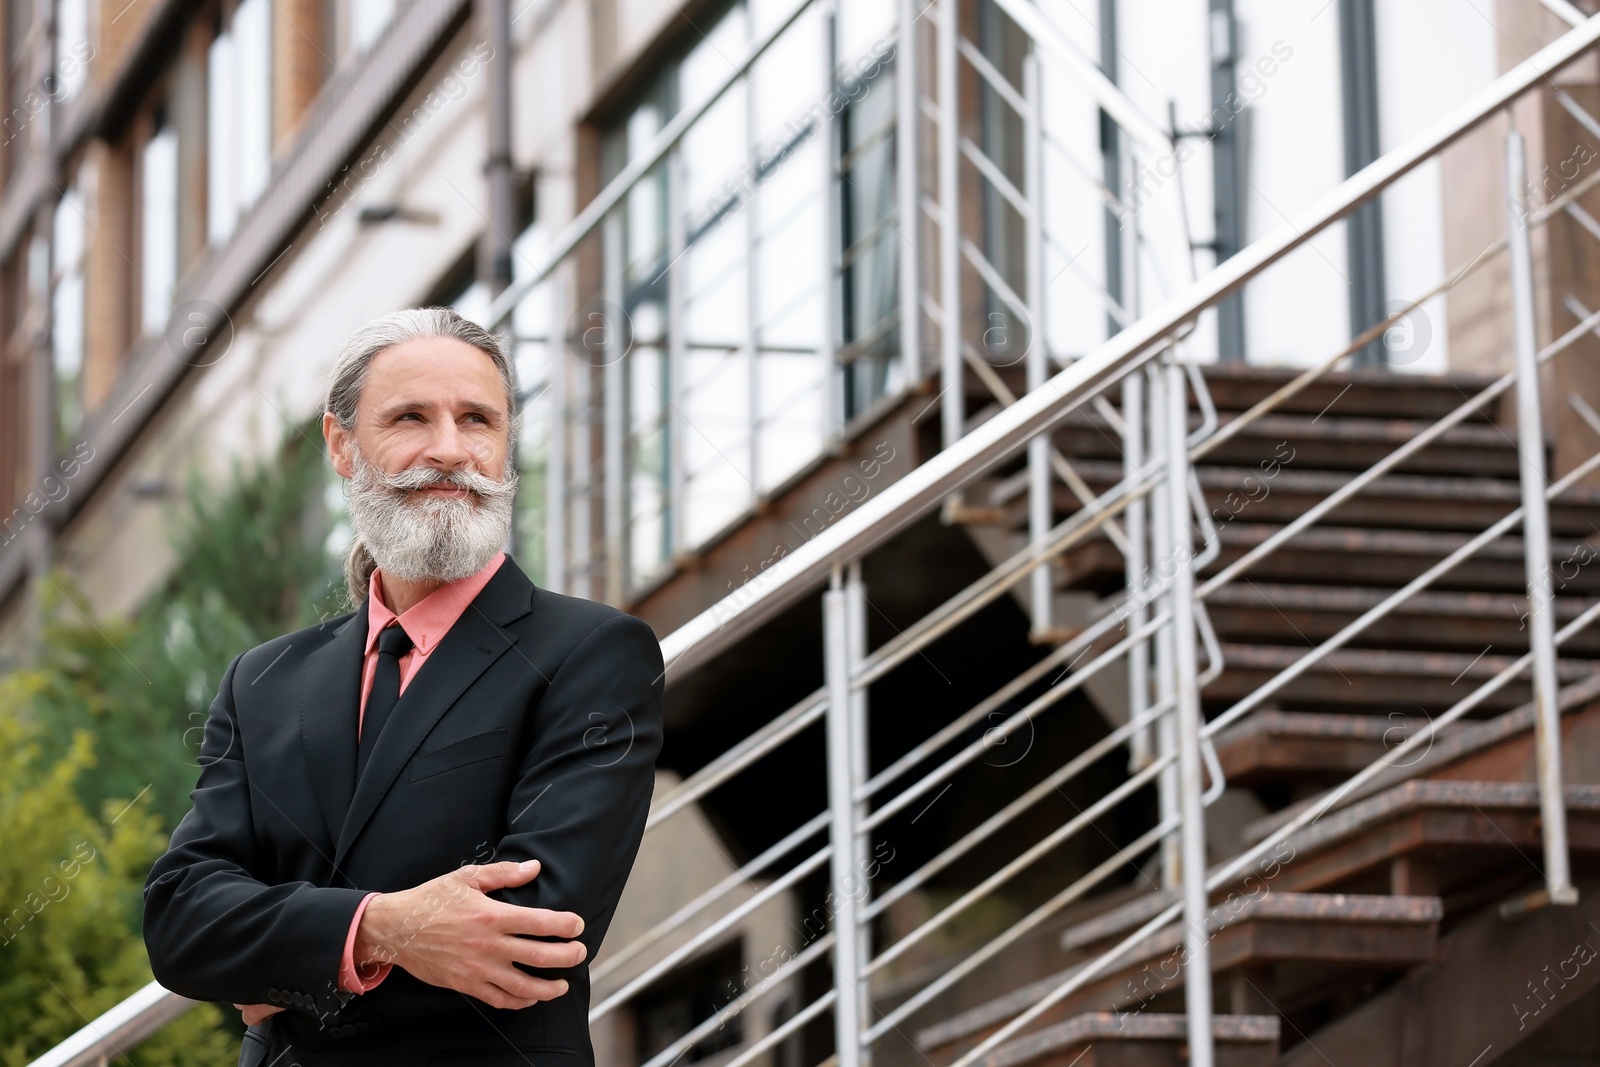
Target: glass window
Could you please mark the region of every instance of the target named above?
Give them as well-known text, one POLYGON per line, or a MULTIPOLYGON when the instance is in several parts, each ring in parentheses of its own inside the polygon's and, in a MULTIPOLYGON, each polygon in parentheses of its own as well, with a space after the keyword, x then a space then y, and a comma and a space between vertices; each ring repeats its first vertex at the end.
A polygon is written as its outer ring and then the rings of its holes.
MULTIPOLYGON (((620 293, 607 298, 624 309, 617 340, 625 347, 621 376, 625 398, 624 463, 626 484, 627 572, 638 583, 657 574, 671 555, 673 515, 670 510, 671 451, 682 443, 672 439, 668 402, 672 388, 667 311, 669 271, 669 194, 667 169, 659 165, 631 189, 620 212, 605 224, 613 229, 612 246, 620 245, 625 263, 620 293)), ((628 118, 615 149, 615 168, 645 153, 672 113, 673 82, 662 79, 628 118)))
POLYGON ((85 246, 85 217, 82 192, 75 185, 68 188, 55 209, 52 234, 51 345, 58 405, 58 446, 67 447, 69 439, 78 433, 82 423, 81 377, 84 351, 84 297, 83 258, 85 246))
MULTIPOLYGON (((990 180, 977 182, 982 210, 980 244, 986 259, 1015 294, 1026 294, 1026 221, 990 180)), ((1025 137, 1022 116, 986 81, 979 83, 979 150, 1018 190, 1026 187, 1024 152, 1025 137)), ((984 326, 979 335, 979 353, 992 364, 1008 367, 1022 359, 1029 346, 1027 321, 994 288, 984 287, 984 326)), ((982 4, 978 25, 980 50, 1016 93, 1023 93, 1023 65, 1029 48, 1027 36, 992 3, 982 4)))
MULTIPOLYGON (((543 287, 514 307, 510 322, 520 395, 518 404, 522 422, 517 444, 519 484, 514 534, 518 558, 534 583, 565 592, 564 575, 554 577, 564 562, 552 559, 549 540, 551 435, 558 423, 554 415, 551 376, 555 369, 553 341, 558 335, 549 287, 543 287)), ((527 277, 548 255, 550 232, 542 222, 535 220, 515 239, 512 258, 514 283, 527 277)), ((531 187, 527 213, 532 214, 531 187)))
POLYGON ((267 185, 271 160, 270 0, 242 0, 214 39, 208 53, 207 176, 207 241, 219 245, 231 235, 241 215, 251 206, 267 185))
POLYGON ((34 123, 43 118, 42 100, 36 90, 26 44, 31 38, 34 24, 35 6, 30 0, 4 0, 5 25, 0 40, 6 41, 5 76, 5 114, 0 117, 0 144, 4 150, 5 171, 7 175, 15 172, 31 141, 34 123))
POLYGON ((841 261, 841 322, 843 333, 840 357, 845 366, 844 402, 846 419, 861 414, 896 385, 889 377, 899 366, 897 253, 900 239, 896 218, 895 132, 896 124, 895 89, 886 70, 871 76, 852 74, 842 80, 847 103, 838 119, 842 157, 840 161, 841 261))
POLYGON ((145 144, 140 157, 140 266, 141 290, 140 311, 141 333, 156 334, 165 328, 177 274, 177 226, 178 196, 176 132, 158 112, 156 130, 145 144))
POLYGON ((86 81, 88 62, 93 53, 88 37, 88 17, 87 0, 57 0, 55 7, 56 29, 54 64, 54 76, 47 88, 55 102, 62 102, 73 97, 86 81))
MULTIPOLYGON (((893 47, 893 5, 863 0, 833 24, 816 8, 805 13, 690 127, 675 150, 632 189, 615 213, 604 249, 622 262, 601 271, 616 292, 590 295, 617 300, 631 332, 625 356, 627 578, 635 588, 660 572, 676 554, 711 539, 818 457, 837 425, 895 387, 898 300, 894 140, 895 95, 886 59, 893 47), (845 364, 844 411, 834 410, 835 361, 845 364), (842 63, 829 71, 829 29, 835 28, 842 63), (836 223, 829 223, 833 199, 840 201, 836 223)), ((678 111, 704 102, 728 76, 729 65, 790 9, 778 0, 738 2, 661 76, 605 138, 603 172, 608 178, 648 151, 657 133, 678 111)))
POLYGON ((396 7, 395 0, 349 0, 345 6, 349 47, 354 54, 364 54, 377 40, 392 20, 396 7))

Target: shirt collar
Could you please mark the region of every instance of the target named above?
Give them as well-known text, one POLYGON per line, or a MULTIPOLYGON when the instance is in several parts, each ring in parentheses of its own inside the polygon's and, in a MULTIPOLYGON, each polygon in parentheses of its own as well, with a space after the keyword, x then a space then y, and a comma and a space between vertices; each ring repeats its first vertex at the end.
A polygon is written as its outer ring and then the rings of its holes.
POLYGON ((369 655, 376 645, 379 633, 396 618, 419 652, 425 656, 431 652, 493 576, 506 558, 505 551, 500 551, 481 569, 472 575, 443 585, 397 616, 381 599, 380 568, 375 568, 369 579, 368 602, 368 629, 365 651, 369 655))

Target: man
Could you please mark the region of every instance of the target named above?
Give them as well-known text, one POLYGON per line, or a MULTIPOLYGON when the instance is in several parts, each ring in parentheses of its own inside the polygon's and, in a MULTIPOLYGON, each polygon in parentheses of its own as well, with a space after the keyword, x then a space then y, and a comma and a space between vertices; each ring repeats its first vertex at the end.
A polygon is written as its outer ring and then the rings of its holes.
POLYGON ((661 737, 662 658, 656 639, 644 622, 605 606, 537 589, 504 551, 517 482, 511 460, 517 426, 514 370, 492 335, 446 308, 404 310, 369 323, 350 339, 333 368, 322 425, 331 461, 345 482, 355 539, 345 571, 357 611, 265 643, 232 659, 206 722, 193 804, 146 880, 144 932, 154 974, 168 989, 196 999, 234 1002, 249 1025, 241 1065, 590 1065, 588 966, 609 924, 642 837, 661 737))

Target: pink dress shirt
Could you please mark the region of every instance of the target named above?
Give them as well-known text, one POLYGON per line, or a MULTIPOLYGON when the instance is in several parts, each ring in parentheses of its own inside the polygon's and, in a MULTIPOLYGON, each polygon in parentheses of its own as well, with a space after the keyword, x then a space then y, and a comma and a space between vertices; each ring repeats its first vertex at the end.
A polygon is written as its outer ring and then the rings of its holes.
MULTIPOLYGON (((374 571, 369 580, 368 603, 368 626, 364 656, 358 716, 358 738, 367 700, 373 681, 377 658, 377 641, 380 631, 396 619, 413 642, 413 648, 399 658, 401 693, 446 634, 503 563, 506 554, 498 552, 478 573, 442 586, 397 616, 384 602, 381 595, 380 569, 374 571)), ((371 900, 379 894, 374 892, 363 898, 354 914, 346 939, 339 975, 339 985, 349 992, 366 993, 386 979, 392 964, 380 964, 373 977, 363 980, 354 962, 354 946, 360 919, 371 900)))

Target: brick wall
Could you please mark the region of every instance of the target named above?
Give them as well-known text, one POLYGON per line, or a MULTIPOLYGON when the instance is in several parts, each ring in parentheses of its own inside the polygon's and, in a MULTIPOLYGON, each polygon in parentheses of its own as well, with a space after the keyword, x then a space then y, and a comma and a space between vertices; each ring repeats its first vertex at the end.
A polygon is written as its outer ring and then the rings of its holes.
POLYGON ((327 75, 325 55, 331 52, 331 28, 327 23, 329 6, 321 0, 274 0, 272 34, 273 60, 273 153, 277 156, 292 145, 308 109, 327 75))
POLYGON ((86 414, 101 405, 113 389, 125 350, 132 339, 132 303, 134 288, 132 205, 132 162, 130 149, 96 141, 89 147, 80 175, 90 225, 86 227, 84 272, 86 293, 84 333, 83 400, 86 414))
POLYGON ((27 379, 24 347, 16 343, 19 321, 20 274, 21 256, 16 255, 0 269, 0 288, 4 289, 0 301, 0 383, 0 515, 8 513, 15 506, 27 477, 29 465, 26 444, 30 424, 26 399, 27 379))
POLYGON ((95 60, 88 66, 91 83, 100 82, 111 73, 120 69, 131 49, 145 29, 167 0, 90 0, 90 37, 96 52, 95 60))

